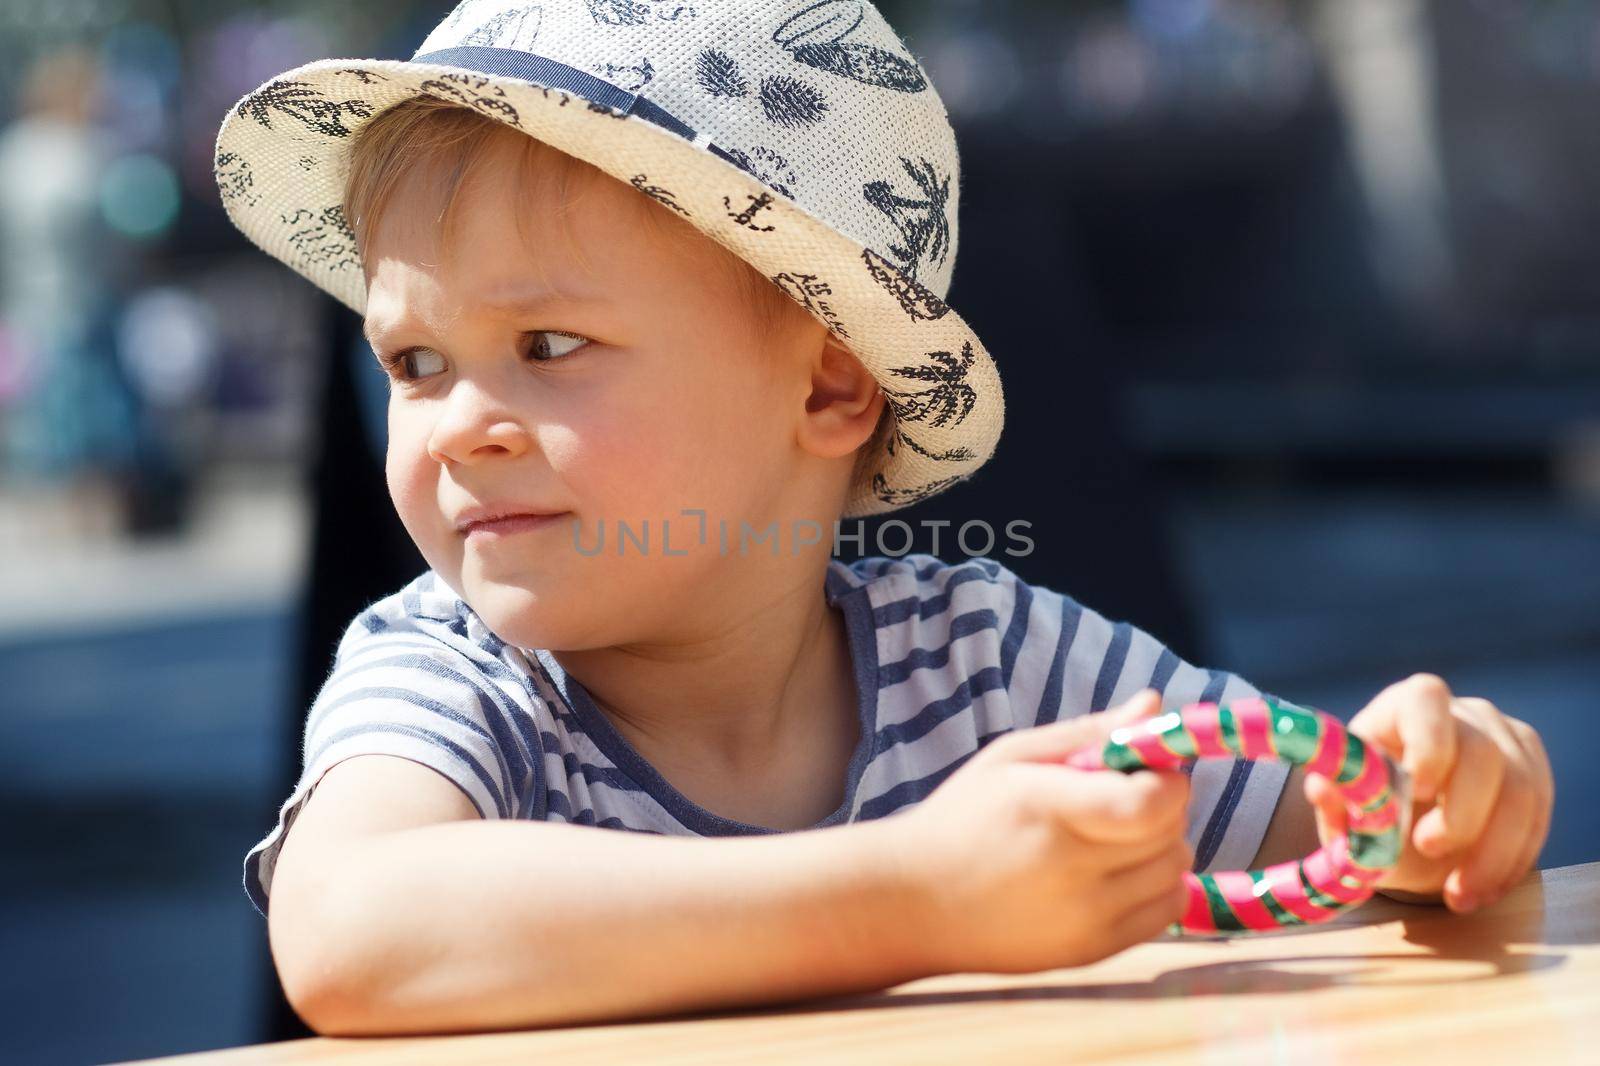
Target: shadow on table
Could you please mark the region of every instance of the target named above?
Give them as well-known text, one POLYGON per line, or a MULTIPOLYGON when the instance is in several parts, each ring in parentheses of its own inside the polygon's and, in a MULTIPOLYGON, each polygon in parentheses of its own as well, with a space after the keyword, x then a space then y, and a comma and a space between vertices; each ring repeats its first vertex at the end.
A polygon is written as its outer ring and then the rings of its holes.
POLYGON ((913 1007, 994 1001, 1014 1001, 1189 998, 1198 996, 1295 993, 1355 984, 1376 984, 1385 987, 1414 987, 1452 985, 1556 968, 1568 961, 1564 953, 1515 953, 1503 950, 1496 954, 1480 951, 1426 955, 1394 953, 1309 954, 1260 959, 1228 960, 1169 970, 1151 980, 1065 985, 1054 984, 948 992, 906 993, 866 997, 840 997, 764 1013, 806 1013, 847 1008, 913 1007), (1435 965, 1440 958, 1488 964, 1489 970, 1464 975, 1404 977, 1405 964, 1423 961, 1435 965), (1383 963, 1388 965, 1350 965, 1333 972, 1308 972, 1284 967, 1314 964, 1360 964, 1383 963))
MULTIPOLYGON (((1406 904, 1381 898, 1366 905, 1389 916, 1376 922, 1347 920, 1328 926, 1284 930, 1250 938, 1253 945, 1360 925, 1374 928, 1398 920, 1404 942, 1431 950, 1426 953, 1310 953, 1215 961, 1167 970, 1151 980, 1064 984, 1055 983, 942 992, 936 991, 830 997, 787 1006, 701 1013, 696 1018, 762 1013, 790 1014, 857 1009, 897 1008, 995 1001, 1154 999, 1216 995, 1292 993, 1359 984, 1399 987, 1454 985, 1558 968, 1568 961, 1566 953, 1543 950, 1550 947, 1600 943, 1600 919, 1589 918, 1581 907, 1554 914, 1546 908, 1548 889, 1534 875, 1498 904, 1475 916, 1461 917, 1440 906, 1406 904), (1468 964, 1464 972, 1439 974, 1438 963, 1443 960, 1468 964), (1419 961, 1428 965, 1421 974, 1408 974, 1419 961), (1513 945, 1532 945, 1532 950, 1512 950, 1513 945)), ((1219 940, 1173 940, 1169 944, 1217 949, 1219 940)))
POLYGON ((1150 982, 1127 982, 1023 989, 1021 997, 1008 993, 997 998, 1046 999, 1154 999, 1216 995, 1294 993, 1346 985, 1375 983, 1387 987, 1451 985, 1558 967, 1566 960, 1564 955, 1545 954, 1503 955, 1495 959, 1472 960, 1492 963, 1494 970, 1469 975, 1412 979, 1394 975, 1408 963, 1423 959, 1434 963, 1436 957, 1393 953, 1346 955, 1299 955, 1280 958, 1226 961, 1167 971, 1150 982), (1356 962, 1393 964, 1342 968, 1335 972, 1306 972, 1282 967, 1286 965, 1341 964, 1356 962))

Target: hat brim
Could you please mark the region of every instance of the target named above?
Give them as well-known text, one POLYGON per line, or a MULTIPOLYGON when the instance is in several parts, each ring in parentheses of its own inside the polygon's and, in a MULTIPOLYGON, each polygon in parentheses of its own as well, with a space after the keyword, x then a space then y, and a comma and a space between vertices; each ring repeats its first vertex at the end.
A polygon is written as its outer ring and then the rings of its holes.
MULTIPOLYGON (((250 240, 359 314, 365 314, 366 282, 353 233, 342 208, 351 138, 385 109, 417 96, 434 96, 468 107, 592 165, 656 200, 762 272, 831 331, 872 373, 885 393, 895 423, 875 439, 846 500, 845 517, 866 516, 905 507, 967 478, 993 454, 1003 423, 1003 398, 998 372, 980 340, 953 309, 882 254, 822 222, 740 165, 709 139, 659 113, 651 117, 527 78, 484 73, 460 65, 400 60, 328 59, 302 65, 269 81, 244 97, 225 117, 216 143, 215 172, 227 216, 250 240)), ((584 73, 573 70, 564 84, 583 84, 584 73)))

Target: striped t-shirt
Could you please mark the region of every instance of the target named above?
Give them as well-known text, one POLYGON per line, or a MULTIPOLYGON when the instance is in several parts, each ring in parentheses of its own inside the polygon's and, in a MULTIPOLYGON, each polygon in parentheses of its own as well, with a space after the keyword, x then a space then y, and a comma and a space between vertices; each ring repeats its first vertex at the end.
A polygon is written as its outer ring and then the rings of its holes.
MULTIPOLYGON (((547 820, 662 834, 729 836, 780 831, 720 817, 683 796, 634 749, 548 651, 515 647, 497 638, 467 604, 430 570, 358 614, 340 641, 331 672, 308 712, 301 777, 271 832, 246 855, 245 892, 264 916, 280 842, 323 773, 345 758, 374 753, 401 756, 432 768, 460 787, 484 818, 547 820)), ((1063 594, 1027 583, 997 561, 979 557, 949 564, 929 554, 829 561, 824 595, 843 612, 859 700, 861 737, 850 761, 842 804, 815 827, 885 817, 922 799, 985 744, 1008 732, 1115 706, 1146 686, 1160 690, 1166 710, 1201 700, 1226 702, 1262 693, 1235 674, 1192 666, 1129 622, 1111 621, 1063 594)), ((1284 763, 1206 758, 1193 765, 1187 835, 1198 870, 1244 868, 1253 859, 1288 774, 1284 763)))

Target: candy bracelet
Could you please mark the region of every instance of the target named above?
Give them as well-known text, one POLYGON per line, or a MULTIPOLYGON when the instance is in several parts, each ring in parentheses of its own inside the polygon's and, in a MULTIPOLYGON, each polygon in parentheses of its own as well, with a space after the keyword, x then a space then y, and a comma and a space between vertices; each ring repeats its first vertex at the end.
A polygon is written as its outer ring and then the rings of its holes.
POLYGON ((1198 702, 1113 731, 1103 747, 1079 749, 1066 759, 1066 764, 1080 770, 1172 770, 1203 757, 1275 758, 1328 778, 1344 802, 1349 815, 1348 831, 1303 859, 1279 863, 1260 870, 1182 874, 1189 894, 1185 914, 1167 930, 1176 935, 1230 935, 1322 922, 1371 898, 1375 883, 1399 861, 1410 812, 1408 780, 1387 756, 1366 744, 1329 713, 1259 695, 1227 703, 1198 702))

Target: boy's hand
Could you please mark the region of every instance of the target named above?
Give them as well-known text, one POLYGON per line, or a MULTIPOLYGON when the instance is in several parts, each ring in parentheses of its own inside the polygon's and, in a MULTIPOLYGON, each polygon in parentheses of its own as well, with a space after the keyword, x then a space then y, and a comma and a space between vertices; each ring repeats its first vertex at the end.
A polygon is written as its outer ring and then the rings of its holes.
POLYGON ((1025 972, 1090 963, 1154 936, 1182 915, 1186 903, 1182 876, 1194 859, 1184 835, 1190 781, 1183 773, 1078 771, 1060 764, 1073 749, 1103 744, 1111 731, 1159 711, 1159 693, 1148 688, 1117 708, 1006 734, 983 747, 922 802, 904 812, 893 846, 893 860, 912 883, 913 913, 906 915, 928 972, 1025 972))
MULTIPOLYGON (((1376 887, 1385 894, 1408 901, 1419 895, 1436 901, 1441 897, 1454 911, 1465 912, 1494 902, 1532 867, 1548 833, 1554 794, 1551 766, 1538 733, 1525 722, 1505 715, 1486 699, 1454 696, 1441 677, 1421 672, 1386 688, 1349 722, 1349 730, 1394 757, 1411 777, 1413 796, 1411 831, 1399 863, 1376 887)), ((1306 777, 1306 794, 1315 812, 1319 835, 1326 841, 1345 830, 1345 809, 1322 777, 1306 777)))

